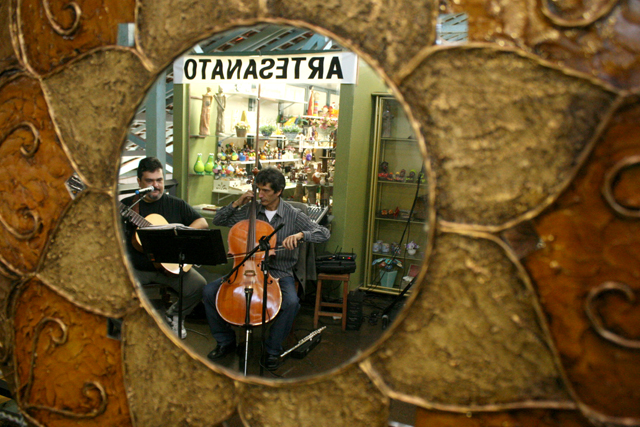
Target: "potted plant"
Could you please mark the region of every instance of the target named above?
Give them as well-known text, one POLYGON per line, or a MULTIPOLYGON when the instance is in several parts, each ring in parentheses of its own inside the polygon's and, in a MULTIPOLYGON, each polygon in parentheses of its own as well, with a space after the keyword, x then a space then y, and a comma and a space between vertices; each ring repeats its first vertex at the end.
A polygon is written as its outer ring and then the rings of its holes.
POLYGON ((292 125, 288 126, 284 126, 282 129, 283 132, 288 139, 291 140, 295 139, 296 136, 300 133, 302 129, 299 127, 295 125, 292 125))
POLYGON ((410 255, 415 255, 417 251, 418 248, 419 250, 419 245, 414 242, 415 241, 411 241, 405 245, 407 252, 410 255))
POLYGON ((249 126, 248 122, 244 121, 238 121, 240 122, 236 122, 235 126, 236 134, 239 137, 245 137, 249 128, 249 126))
POLYGON ((379 270, 380 282, 381 286, 390 288, 394 286, 397 274, 399 269, 403 267, 402 262, 395 258, 379 258, 373 261, 372 265, 378 266, 379 270))
POLYGON ((276 126, 272 124, 266 124, 261 126, 260 126, 259 130, 263 136, 268 137, 272 135, 276 130, 276 126))

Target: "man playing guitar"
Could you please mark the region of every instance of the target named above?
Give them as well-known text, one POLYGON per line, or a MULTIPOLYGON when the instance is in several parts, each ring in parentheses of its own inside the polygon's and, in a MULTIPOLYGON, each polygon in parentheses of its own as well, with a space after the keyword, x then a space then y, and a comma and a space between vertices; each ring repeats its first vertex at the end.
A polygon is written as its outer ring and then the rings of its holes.
MULTIPOLYGON (((164 194, 164 180, 163 167, 160 161, 154 157, 147 157, 140 161, 137 169, 138 185, 142 188, 147 188, 153 186, 153 191, 147 192, 141 201, 135 205, 132 212, 122 212, 125 219, 133 216, 147 218, 154 226, 163 223, 177 223, 200 229, 207 229, 208 225, 205 219, 184 201, 168 194, 164 194), (150 218, 157 218, 159 214, 163 218, 163 222, 155 223, 150 218)), ((125 221, 125 226, 127 233, 126 243, 130 259, 133 265, 135 275, 142 286, 153 283, 168 285, 179 293, 179 276, 156 265, 149 260, 144 252, 136 248, 136 239, 135 232, 137 228, 131 221, 125 221)), ((202 299, 202 291, 207 281, 194 269, 190 269, 183 274, 183 286, 182 317, 187 316, 202 299)), ((178 325, 178 301, 166 311, 166 319, 176 334, 178 325)), ((140 195, 135 195, 121 200, 122 205, 129 207, 137 201, 140 195)), ((186 331, 183 325, 180 336, 183 340, 186 336, 186 331)))

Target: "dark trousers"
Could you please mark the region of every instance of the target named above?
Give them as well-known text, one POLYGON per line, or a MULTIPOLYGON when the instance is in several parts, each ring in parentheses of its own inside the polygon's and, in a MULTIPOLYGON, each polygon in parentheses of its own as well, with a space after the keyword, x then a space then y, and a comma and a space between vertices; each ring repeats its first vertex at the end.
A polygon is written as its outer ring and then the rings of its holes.
MULTIPOLYGON (((193 268, 186 272, 183 276, 182 312, 183 316, 190 314, 197 304, 201 301, 203 288, 206 284, 205 278, 193 268)), ((177 292, 179 293, 180 289, 178 275, 168 275, 158 271, 147 271, 135 270, 135 275, 141 285, 145 285, 153 283, 168 285, 177 292)), ((178 302, 176 301, 166 312, 167 315, 178 315, 178 302)))
MULTIPOLYGON (((280 355, 284 350, 282 344, 290 332, 295 318, 300 307, 299 299, 295 287, 295 278, 290 276, 279 279, 279 283, 282 295, 282 304, 280 310, 271 324, 268 336, 265 341, 266 349, 267 353, 273 355, 280 355)), ((222 346, 233 343, 236 339, 234 331, 228 323, 224 321, 217 311, 215 302, 217 293, 222 283, 222 278, 206 285, 203 292, 203 302, 205 307, 206 315, 212 335, 218 344, 222 346)))

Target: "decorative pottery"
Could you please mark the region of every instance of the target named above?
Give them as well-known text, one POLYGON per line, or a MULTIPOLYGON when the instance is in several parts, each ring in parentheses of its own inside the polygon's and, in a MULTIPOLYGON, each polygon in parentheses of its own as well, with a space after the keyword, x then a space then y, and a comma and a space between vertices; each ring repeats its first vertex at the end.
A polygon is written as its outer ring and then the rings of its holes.
POLYGON ((204 173, 207 175, 211 175, 213 174, 214 164, 214 154, 210 153, 207 161, 204 166, 204 173))
POLYGON ((394 286, 397 274, 397 270, 388 271, 383 269, 384 270, 380 270, 380 285, 384 287, 391 288, 394 286))
POLYGON ((204 174, 205 166, 202 160, 202 153, 198 153, 197 155, 197 159, 194 165, 194 172, 199 175, 203 175, 204 174))

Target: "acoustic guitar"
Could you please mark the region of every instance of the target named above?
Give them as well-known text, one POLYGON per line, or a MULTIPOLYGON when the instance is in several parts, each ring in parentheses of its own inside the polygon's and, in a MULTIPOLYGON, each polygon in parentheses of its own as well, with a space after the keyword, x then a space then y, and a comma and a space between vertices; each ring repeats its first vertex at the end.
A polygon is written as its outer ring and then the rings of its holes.
MULTIPOLYGON (((144 217, 132 210, 128 210, 127 206, 121 202, 119 202, 119 207, 121 215, 130 221, 139 228, 144 227, 163 225, 169 225, 168 221, 162 216, 158 214, 151 214, 145 217, 144 217)), ((178 275, 180 270, 179 268, 179 264, 169 263, 155 263, 156 266, 172 274, 178 275)), ((141 252, 144 252, 138 233, 136 232, 132 237, 132 243, 135 249, 141 252)), ((185 264, 183 267, 183 272, 186 273, 192 268, 192 264, 185 264)))

